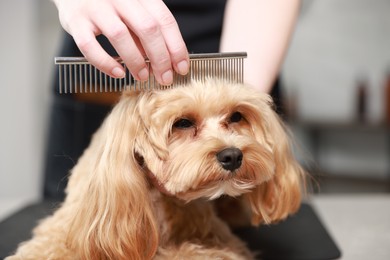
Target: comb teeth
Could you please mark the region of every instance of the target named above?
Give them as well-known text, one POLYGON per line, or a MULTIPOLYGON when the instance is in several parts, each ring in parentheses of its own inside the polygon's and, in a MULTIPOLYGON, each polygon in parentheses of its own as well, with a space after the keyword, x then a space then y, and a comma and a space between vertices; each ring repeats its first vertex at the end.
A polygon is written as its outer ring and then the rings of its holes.
MULTIPOLYGON (((143 82, 135 80, 130 74, 123 61, 119 58, 115 59, 122 65, 126 72, 125 78, 113 78, 94 67, 85 58, 77 57, 55 57, 55 64, 58 65, 59 89, 59 94, 78 93, 115 92, 126 90, 142 90, 165 89, 187 84, 192 80, 203 81, 209 77, 219 78, 230 83, 243 83, 244 79, 243 75, 244 63, 244 59, 248 55, 244 52, 238 52, 236 53, 220 53, 198 54, 190 54, 190 69, 188 74, 184 76, 176 73, 174 75, 173 84, 168 86, 160 85, 151 73, 149 79, 143 82)), ((148 68, 150 68, 150 61, 146 60, 148 68)))

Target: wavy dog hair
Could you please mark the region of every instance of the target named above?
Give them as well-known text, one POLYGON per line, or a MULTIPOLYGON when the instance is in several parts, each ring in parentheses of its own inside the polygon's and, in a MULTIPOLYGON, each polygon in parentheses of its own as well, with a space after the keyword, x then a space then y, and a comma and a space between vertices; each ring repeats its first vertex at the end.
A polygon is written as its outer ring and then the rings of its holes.
MULTIPOLYGON (((159 242, 159 234, 158 225, 153 207, 145 172, 137 160, 137 155, 147 153, 150 157, 159 160, 166 156, 166 140, 157 140, 167 138, 168 130, 161 129, 161 134, 148 132, 144 123, 144 118, 149 111, 148 106, 156 109, 155 105, 151 100, 153 93, 139 94, 129 92, 123 96, 103 125, 93 138, 92 145, 88 148, 73 172, 78 175, 84 175, 84 181, 74 176, 69 182, 68 200, 76 200, 79 208, 75 210, 68 238, 69 245, 78 252, 82 252, 82 258, 89 259, 149 259, 156 253, 159 242), (71 192, 72 189, 85 190, 81 192, 71 192)), ((251 99, 256 99, 257 105, 253 103, 247 107, 252 109, 250 120, 256 140, 271 149, 273 170, 269 179, 242 196, 249 203, 252 214, 252 224, 269 223, 278 221, 285 218, 298 209, 301 201, 302 181, 304 172, 291 153, 289 138, 287 131, 272 107, 271 99, 267 96, 263 95, 251 99)))
POLYGON ((267 145, 271 151, 274 168, 273 169, 272 178, 256 186, 251 192, 244 194, 244 198, 248 201, 252 212, 252 224, 255 225, 262 223, 268 224, 277 222, 286 218, 288 215, 297 211, 301 203, 302 194, 305 194, 306 190, 305 171, 297 161, 292 153, 289 131, 274 110, 271 100, 268 100, 268 105, 262 107, 260 114, 262 118, 258 124, 254 123, 253 126, 263 128, 255 130, 255 135, 257 139, 267 145))
MULTIPOLYGON (((152 173, 160 171, 169 154, 169 142, 178 142, 176 149, 180 151, 188 146, 189 138, 180 138, 180 134, 173 141, 169 139, 172 134, 173 117, 182 106, 174 106, 169 109, 169 119, 164 117, 170 101, 165 99, 164 93, 158 100, 158 91, 142 92, 129 91, 124 93, 100 128, 94 135, 90 145, 85 151, 72 171, 66 191, 67 195, 65 202, 52 216, 43 221, 35 230, 36 240, 32 239, 18 250, 19 255, 46 255, 51 259, 150 259, 155 256, 161 241, 161 216, 156 214, 151 191, 150 176, 146 173, 149 169, 152 173), (56 249, 47 244, 47 235, 54 232, 58 232, 53 237, 56 249), (161 107, 167 108, 163 113, 161 107), (64 245, 63 251, 58 247, 64 245)), ((292 155, 287 132, 274 110, 269 96, 241 86, 225 86, 219 82, 210 80, 206 83, 194 83, 188 88, 197 88, 197 96, 192 98, 197 105, 200 99, 217 110, 221 107, 238 107, 245 117, 245 127, 232 135, 231 139, 235 140, 234 135, 249 136, 245 141, 251 160, 243 162, 243 167, 249 169, 250 174, 243 177, 242 183, 248 182, 250 189, 245 190, 239 186, 233 186, 236 192, 243 193, 241 197, 251 212, 252 224, 269 223, 281 220, 297 210, 300 204, 304 172, 292 155), (262 172, 256 168, 258 164, 262 166, 262 172), (232 87, 232 91, 226 91, 227 87, 232 87), (212 90, 203 91, 212 86, 212 90)), ((179 88, 172 91, 171 99, 180 100, 185 95, 192 95, 188 89, 179 88)), ((191 154, 183 154, 196 165, 199 154, 191 154)), ((189 107, 191 111, 202 108, 202 104, 197 107, 189 107)), ((198 172, 192 172, 191 178, 196 178, 198 172)), ((190 182, 186 177, 181 179, 190 182)), ((207 113, 207 105, 203 109, 207 113)), ((174 169, 182 169, 175 165, 174 169)), ((175 178, 173 171, 170 176, 175 178)))
POLYGON ((95 135, 90 146, 85 152, 72 172, 67 191, 68 196, 65 204, 74 203, 76 208, 70 212, 74 214, 71 218, 70 229, 67 238, 67 245, 76 252, 80 252, 80 258, 85 259, 150 259, 156 253, 159 238, 158 227, 148 191, 148 183, 142 170, 136 159, 136 152, 145 147, 139 147, 139 143, 146 144, 147 140, 138 109, 137 94, 127 95, 116 105, 99 130, 95 135))

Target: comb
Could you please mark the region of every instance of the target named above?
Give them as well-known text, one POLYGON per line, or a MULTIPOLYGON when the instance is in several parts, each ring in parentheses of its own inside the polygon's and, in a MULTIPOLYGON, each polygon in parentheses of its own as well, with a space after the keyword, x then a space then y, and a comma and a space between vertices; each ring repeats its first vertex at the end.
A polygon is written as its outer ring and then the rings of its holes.
MULTIPOLYGON (((125 78, 113 78, 99 70, 88 62, 85 58, 79 57, 55 57, 55 63, 58 67, 59 93, 63 94, 74 93, 118 92, 128 89, 133 90, 147 90, 172 88, 181 85, 187 84, 193 80, 202 81, 209 77, 218 78, 231 83, 243 83, 244 59, 248 55, 244 52, 233 52, 229 53, 217 53, 189 54, 190 66, 188 74, 183 76, 174 72, 173 82, 170 86, 160 85, 156 80, 151 72, 147 81, 139 81, 134 79, 129 72, 121 58, 115 57, 116 60, 122 65, 126 72, 125 78)), ((146 64, 150 70, 150 61, 146 59, 146 64)))

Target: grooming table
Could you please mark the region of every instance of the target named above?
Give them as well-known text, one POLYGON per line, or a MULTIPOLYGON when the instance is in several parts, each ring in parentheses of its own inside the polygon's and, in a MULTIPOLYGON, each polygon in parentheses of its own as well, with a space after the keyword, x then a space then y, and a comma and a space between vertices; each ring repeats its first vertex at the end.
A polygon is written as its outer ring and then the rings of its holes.
MULTIPOLYGON (((303 204, 301 208, 297 214, 288 218, 286 221, 273 225, 256 228, 251 227, 235 230, 235 233, 245 241, 252 250, 262 252, 261 259, 266 260, 315 260, 336 259, 340 257, 341 253, 312 208, 309 204, 303 204)), ((38 220, 51 213, 58 203, 51 201, 45 201, 27 206, 6 219, 0 223, 0 260, 14 251, 19 243, 30 238, 32 228, 36 225, 38 220)))

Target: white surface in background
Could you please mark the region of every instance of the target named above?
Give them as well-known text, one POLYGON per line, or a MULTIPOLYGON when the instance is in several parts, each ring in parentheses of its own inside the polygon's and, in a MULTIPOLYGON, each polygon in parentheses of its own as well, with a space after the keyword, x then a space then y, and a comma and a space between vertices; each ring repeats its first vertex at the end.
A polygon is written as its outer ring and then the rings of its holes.
POLYGON ((315 209, 326 228, 338 245, 342 253, 342 260, 386 260, 390 259, 390 194, 372 195, 348 194, 350 195, 324 195, 314 196, 312 200, 315 209))

